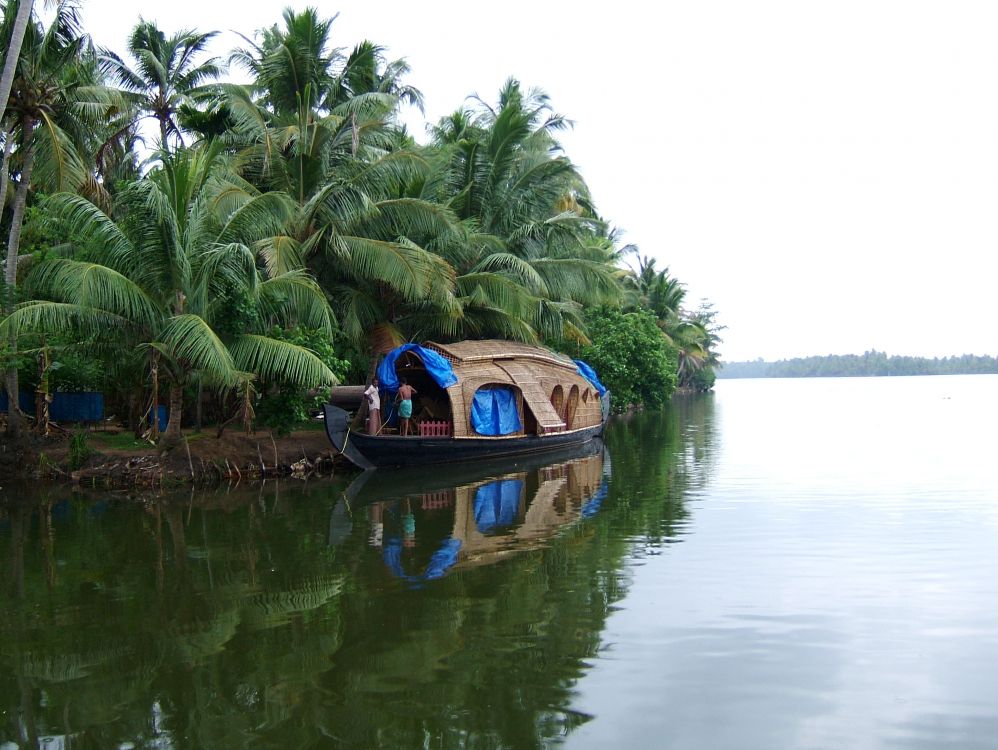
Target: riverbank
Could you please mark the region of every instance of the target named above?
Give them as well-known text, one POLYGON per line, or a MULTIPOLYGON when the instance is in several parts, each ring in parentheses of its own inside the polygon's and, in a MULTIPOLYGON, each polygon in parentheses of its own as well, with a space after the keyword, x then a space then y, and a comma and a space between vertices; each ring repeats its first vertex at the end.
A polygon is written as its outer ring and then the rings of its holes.
POLYGON ((100 430, 43 437, 32 434, 24 444, 15 446, 0 436, 0 475, 5 477, 36 478, 88 486, 121 487, 192 483, 205 484, 244 479, 328 475, 348 466, 335 455, 321 425, 311 425, 280 438, 267 431, 249 433, 227 431, 219 438, 213 429, 200 432, 185 430, 181 441, 168 451, 146 441, 135 439, 131 433, 100 430))

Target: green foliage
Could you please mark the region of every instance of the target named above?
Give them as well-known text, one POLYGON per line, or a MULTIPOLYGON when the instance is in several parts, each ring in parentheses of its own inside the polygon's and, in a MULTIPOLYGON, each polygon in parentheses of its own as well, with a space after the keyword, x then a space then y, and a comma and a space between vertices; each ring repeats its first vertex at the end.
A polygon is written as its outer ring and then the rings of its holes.
POLYGON ((70 470, 76 470, 83 466, 86 460, 93 452, 88 444, 88 434, 85 430, 79 429, 72 434, 69 444, 69 466, 70 470))
POLYGON ((634 272, 620 266, 619 236, 595 210, 589 187, 557 139, 572 123, 556 111, 547 95, 509 78, 492 104, 477 98, 437 124, 426 147, 416 143, 398 122, 402 104, 421 106, 421 92, 408 83, 409 67, 373 42, 334 47, 333 20, 317 10, 285 11, 281 21, 250 37, 229 59, 251 75, 250 86, 216 83, 223 65, 206 54, 215 33, 184 30, 171 34, 140 18, 127 42, 127 58, 92 47, 74 3, 61 3, 49 29, 34 21, 26 35, 11 117, 10 187, 16 189, 29 153, 36 164, 17 205, 27 209, 20 245, 25 262, 16 290, 20 308, 0 320, 0 338, 14 337, 27 356, 9 357, 29 388, 38 378, 37 348, 48 348, 52 390, 106 387, 120 408, 162 399, 167 390, 204 386, 198 393, 224 412, 233 391, 260 394, 259 421, 282 432, 308 416, 320 389, 340 379, 363 382, 371 356, 406 341, 498 338, 578 348, 587 344, 587 324, 612 324, 610 332, 594 330, 588 356, 614 383, 616 405, 665 403, 678 377, 680 386, 709 387, 716 359, 713 311, 684 312, 682 284, 645 257, 634 272), (160 149, 152 159, 139 158, 137 122, 148 117, 158 121, 160 149), (624 350, 635 331, 646 338, 642 356, 624 350), (583 310, 623 304, 637 317, 583 310))
POLYGON ((624 312, 608 308, 601 308, 587 312, 586 321, 592 343, 576 349, 573 353, 590 364, 610 391, 614 410, 619 413, 632 405, 659 408, 666 404, 675 390, 677 383, 677 360, 675 348, 671 347, 656 323, 655 316, 646 311, 624 312))
MULTIPOLYGON (((326 390, 304 389, 278 377, 265 383, 265 393, 255 407, 258 423, 273 430, 276 435, 288 435, 295 426, 308 421, 312 411, 318 409, 326 401, 326 390)), ((268 333, 270 338, 303 347, 309 350, 342 381, 350 370, 350 362, 336 356, 332 342, 328 334, 322 331, 298 327, 290 330, 275 328, 268 333)))
POLYGON ((716 374, 713 366, 708 366, 695 371, 692 375, 689 381, 689 387, 699 392, 706 392, 713 388, 716 380, 716 374))
MULTIPOLYGON (((95 355, 93 347, 84 342, 77 346, 71 342, 49 341, 49 389, 54 392, 90 392, 102 390, 106 384, 106 367, 101 357, 95 355)), ((20 357, 19 378, 21 390, 33 390, 38 384, 38 354, 23 353, 20 357)))

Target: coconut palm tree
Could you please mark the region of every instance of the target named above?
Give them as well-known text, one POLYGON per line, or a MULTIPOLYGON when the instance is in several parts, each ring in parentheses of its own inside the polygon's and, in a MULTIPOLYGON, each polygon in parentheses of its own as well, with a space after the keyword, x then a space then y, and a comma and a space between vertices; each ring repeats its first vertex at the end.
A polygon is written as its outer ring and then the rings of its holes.
POLYGON ((298 12, 288 8, 283 12, 283 25, 276 24, 260 31, 255 39, 243 37, 248 46, 234 51, 229 59, 253 75, 255 92, 260 95, 259 104, 279 116, 293 116, 302 108, 322 114, 330 112, 354 98, 380 95, 394 107, 400 102, 422 108, 422 93, 402 80, 411 71, 405 59, 389 60, 385 57, 385 48, 370 41, 360 42, 347 57, 331 44, 331 32, 336 16, 323 19, 315 8, 310 7, 298 12))
POLYGON ((477 98, 477 108, 465 108, 442 120, 433 131, 433 168, 422 188, 422 196, 441 202, 476 230, 476 237, 490 241, 458 249, 459 257, 445 255, 458 271, 457 284, 466 319, 489 323, 514 318, 528 330, 548 338, 581 338, 580 306, 616 302, 622 294, 609 231, 593 210, 586 185, 572 163, 562 153, 555 135, 571 123, 553 111, 547 96, 538 90, 524 92, 516 79, 509 79, 500 92, 498 104, 494 107, 477 98))
POLYGON ((25 33, 32 13, 33 0, 16 0, 16 2, 8 2, 4 7, 3 24, 0 36, 4 41, 3 69, 0 75, 0 123, 4 120, 8 98, 9 98, 25 33), (16 15, 12 12, 16 6, 16 15))
POLYGON ((168 383, 170 408, 167 444, 179 438, 185 386, 197 377, 223 391, 249 379, 280 380, 308 387, 335 382, 333 374, 310 350, 266 335, 272 325, 299 325, 331 331, 331 314, 323 293, 304 268, 273 263, 273 238, 293 215, 294 205, 281 193, 262 193, 227 171, 219 145, 161 155, 161 166, 121 194, 111 215, 83 197, 63 193, 52 197, 46 207, 51 216, 62 222, 96 260, 53 258, 36 265, 27 281, 39 299, 22 305, 0 326, 9 333, 71 329, 121 348, 137 347, 146 353, 152 388, 152 407, 157 404, 160 377, 168 383), (227 325, 234 305, 248 312, 238 328, 227 325))
POLYGON ((235 127, 226 142, 237 147, 242 174, 255 185, 287 193, 298 205, 297 215, 280 245, 281 252, 305 259, 337 304, 346 331, 375 349, 393 345, 406 335, 394 325, 398 310, 430 300, 444 307, 450 302, 454 275, 447 262, 421 245, 423 240, 462 236, 454 215, 434 203, 407 194, 407 186, 424 178, 429 165, 394 128, 393 119, 401 98, 418 103, 418 92, 400 82, 407 68, 403 62, 385 63, 381 48, 365 42, 346 59, 328 43, 332 19, 322 20, 312 8, 299 13, 285 11, 283 24, 263 31, 261 40, 233 53, 232 60, 253 74, 256 82, 250 88, 227 87, 227 106, 235 127))
POLYGON ((417 88, 402 81, 410 72, 410 67, 404 59, 389 61, 385 56, 386 49, 366 39, 354 47, 343 63, 343 67, 335 77, 331 89, 327 95, 326 106, 331 110, 355 97, 373 93, 387 94, 394 97, 401 103, 416 107, 423 112, 423 95, 417 88))
MULTIPOLYGON (((5 199, 7 180, 16 171, 18 178, 13 200, 5 266, 5 311, 9 312, 14 301, 22 225, 31 187, 39 184, 50 190, 84 189, 98 200, 103 190, 88 165, 87 154, 94 150, 95 136, 121 106, 114 93, 100 84, 90 39, 81 31, 77 6, 71 1, 57 3, 52 20, 46 28, 36 21, 27 25, 7 108, 8 125, 6 132, 1 197, 5 199)), ((17 394, 17 368, 8 367, 5 380, 8 393, 17 394)), ((15 397, 11 397, 9 424, 14 432, 20 429, 15 397)))
POLYGON ((647 309, 655 315, 660 329, 677 351, 679 387, 688 387, 697 373, 705 367, 716 365, 717 359, 710 348, 721 340, 708 330, 707 323, 713 320, 687 311, 682 307, 686 294, 685 288, 679 280, 670 275, 669 269, 657 270, 655 258, 639 257, 637 269, 629 274, 626 281, 635 305, 647 309))
POLYGON ((217 33, 182 30, 168 37, 155 23, 140 18, 128 40, 128 54, 136 62, 132 68, 115 53, 105 49, 100 52, 100 69, 111 83, 120 87, 127 95, 140 118, 146 117, 155 119, 159 126, 161 147, 166 149, 171 138, 183 145, 183 135, 177 116, 183 107, 195 104, 199 98, 212 93, 211 83, 222 73, 222 65, 217 58, 198 60, 217 33))

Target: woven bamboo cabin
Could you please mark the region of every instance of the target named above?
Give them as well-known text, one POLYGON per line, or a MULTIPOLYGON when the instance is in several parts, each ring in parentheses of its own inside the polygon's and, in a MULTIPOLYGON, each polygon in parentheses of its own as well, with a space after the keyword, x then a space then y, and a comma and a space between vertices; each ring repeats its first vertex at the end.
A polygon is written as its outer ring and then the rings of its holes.
POLYGON ((609 412, 609 394, 588 365, 542 348, 507 341, 485 340, 443 344, 405 345, 390 352, 378 367, 382 413, 372 423, 363 405, 352 426, 347 412, 328 404, 325 409, 327 433, 334 446, 361 467, 449 462, 544 451, 586 442, 601 433, 609 412), (403 378, 415 391, 409 436, 401 434, 396 395, 403 378))

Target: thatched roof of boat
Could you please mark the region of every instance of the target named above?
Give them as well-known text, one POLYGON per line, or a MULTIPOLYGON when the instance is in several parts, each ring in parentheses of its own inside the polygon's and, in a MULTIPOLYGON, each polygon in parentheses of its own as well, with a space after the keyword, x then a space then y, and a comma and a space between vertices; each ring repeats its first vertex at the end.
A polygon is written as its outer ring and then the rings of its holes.
POLYGON ((426 343, 425 347, 437 352, 450 361, 459 381, 447 389, 451 404, 454 437, 472 436, 469 418, 471 403, 477 390, 486 385, 499 383, 514 386, 518 393, 518 409, 523 416, 525 403, 543 432, 591 426, 599 423, 601 416, 600 406, 594 392, 590 398, 590 384, 580 375, 574 362, 568 357, 542 347, 501 340, 471 340, 448 344, 426 343), (570 391, 576 392, 570 414, 566 406, 570 391), (560 386, 564 395, 552 402, 554 390, 560 386))
POLYGON ((500 359, 517 359, 539 361, 567 368, 576 373, 576 366, 570 358, 542 347, 502 340, 471 340, 447 344, 430 343, 426 346, 437 351, 454 363, 467 363, 500 359))

